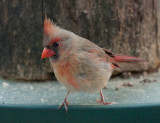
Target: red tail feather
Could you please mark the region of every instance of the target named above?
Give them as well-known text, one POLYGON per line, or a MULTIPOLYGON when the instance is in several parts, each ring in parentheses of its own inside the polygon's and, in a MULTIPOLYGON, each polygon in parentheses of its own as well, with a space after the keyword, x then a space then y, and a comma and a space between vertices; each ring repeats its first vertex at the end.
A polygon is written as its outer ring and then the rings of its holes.
POLYGON ((139 62, 143 60, 137 57, 127 56, 125 56, 115 55, 114 58, 115 61, 120 62, 139 62))

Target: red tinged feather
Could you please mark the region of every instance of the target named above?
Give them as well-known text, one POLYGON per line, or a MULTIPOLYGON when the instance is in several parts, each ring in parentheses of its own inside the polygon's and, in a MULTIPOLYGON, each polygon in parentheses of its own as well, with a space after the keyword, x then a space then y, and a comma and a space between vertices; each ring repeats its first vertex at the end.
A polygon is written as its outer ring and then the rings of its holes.
POLYGON ((110 51, 106 49, 103 48, 103 49, 107 55, 108 54, 110 57, 114 57, 114 54, 110 51))
POLYGON ((49 19, 48 20, 46 16, 45 15, 44 26, 44 34, 47 35, 52 35, 52 34, 54 31, 54 29, 52 21, 49 19))
POLYGON ((126 56, 116 55, 112 53, 112 52, 108 50, 103 48, 103 50, 104 50, 106 54, 110 56, 109 61, 110 62, 113 64, 111 65, 114 70, 115 68, 119 67, 118 63, 116 62, 139 62, 143 61, 143 60, 137 57, 130 56, 126 56))
POLYGON ((113 64, 111 64, 111 67, 114 69, 118 67, 113 64))
POLYGON ((49 46, 56 42, 58 42, 62 39, 58 37, 54 38, 48 45, 49 46))
POLYGON ((76 83, 74 78, 73 77, 73 73, 75 73, 74 69, 73 69, 71 64, 68 62, 64 64, 64 61, 60 61, 62 62, 59 62, 57 69, 58 67, 58 73, 61 77, 65 77, 67 79, 68 83, 70 83, 74 88, 78 89, 79 85, 76 83))
POLYGON ((115 55, 114 58, 115 61, 120 62, 138 62, 142 61, 140 58, 136 57, 129 56, 125 56, 115 55))
POLYGON ((79 86, 76 82, 75 84, 75 79, 73 77, 69 77, 71 78, 68 78, 68 82, 75 88, 78 89, 79 86))

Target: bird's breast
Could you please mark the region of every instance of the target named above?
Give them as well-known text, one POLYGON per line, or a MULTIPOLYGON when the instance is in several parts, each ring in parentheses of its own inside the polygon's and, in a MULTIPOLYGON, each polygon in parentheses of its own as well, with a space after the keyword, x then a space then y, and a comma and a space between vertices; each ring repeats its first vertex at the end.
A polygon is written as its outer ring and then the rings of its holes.
POLYGON ((68 90, 73 91, 77 91, 92 92, 96 92, 103 88, 106 84, 111 75, 112 71, 112 70, 109 63, 106 67, 106 65, 103 64, 105 63, 100 63, 96 61, 92 61, 92 59, 79 59, 75 57, 73 57, 68 60, 59 60, 58 62, 52 63, 55 75, 58 81, 65 86, 68 90))
POLYGON ((79 86, 80 86, 76 81, 75 75, 76 73, 76 69, 77 71, 76 65, 72 65, 74 64, 68 61, 62 60, 63 61, 59 61, 56 63, 51 64, 53 65, 54 72, 57 79, 57 80, 67 88, 70 90, 74 90, 74 91, 78 90, 79 86))

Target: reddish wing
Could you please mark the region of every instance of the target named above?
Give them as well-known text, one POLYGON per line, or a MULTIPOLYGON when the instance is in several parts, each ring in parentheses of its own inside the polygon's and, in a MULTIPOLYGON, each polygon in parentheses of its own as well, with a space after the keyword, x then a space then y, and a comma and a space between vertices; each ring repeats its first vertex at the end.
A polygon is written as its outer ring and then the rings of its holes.
POLYGON ((114 60, 115 55, 111 52, 108 50, 103 48, 103 49, 108 56, 108 61, 112 63, 112 67, 115 68, 119 68, 119 66, 115 59, 114 60))
POLYGON ((110 51, 106 49, 103 48, 103 49, 105 52, 107 54, 112 57, 114 57, 114 54, 110 51))
POLYGON ((137 57, 129 56, 115 55, 111 52, 108 50, 103 48, 103 49, 107 55, 109 55, 111 58, 109 60, 114 66, 119 67, 117 63, 118 62, 138 62, 143 61, 143 60, 137 57))

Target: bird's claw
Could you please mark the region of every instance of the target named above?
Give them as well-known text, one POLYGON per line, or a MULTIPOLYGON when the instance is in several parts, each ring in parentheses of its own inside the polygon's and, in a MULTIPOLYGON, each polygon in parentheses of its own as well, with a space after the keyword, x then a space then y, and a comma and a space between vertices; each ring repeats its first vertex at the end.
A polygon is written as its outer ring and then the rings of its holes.
POLYGON ((67 113, 68 109, 69 102, 65 99, 63 103, 57 108, 60 109, 64 106, 67 113))
POLYGON ((105 102, 105 101, 101 99, 102 100, 96 100, 98 104, 99 103, 104 105, 108 105, 113 103, 111 102, 105 102))

